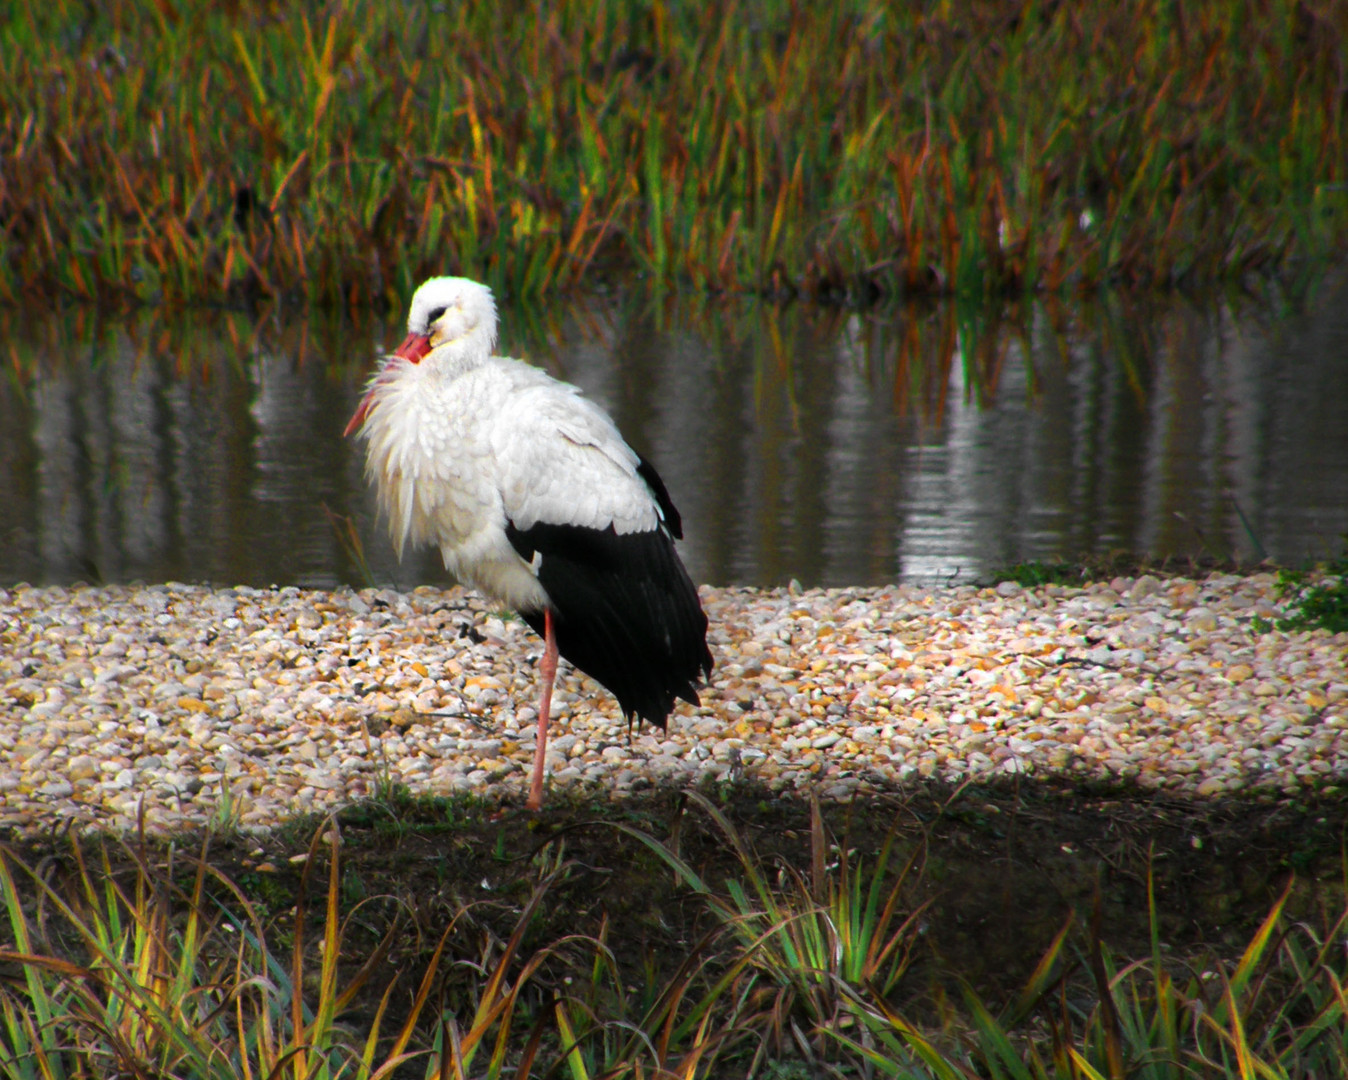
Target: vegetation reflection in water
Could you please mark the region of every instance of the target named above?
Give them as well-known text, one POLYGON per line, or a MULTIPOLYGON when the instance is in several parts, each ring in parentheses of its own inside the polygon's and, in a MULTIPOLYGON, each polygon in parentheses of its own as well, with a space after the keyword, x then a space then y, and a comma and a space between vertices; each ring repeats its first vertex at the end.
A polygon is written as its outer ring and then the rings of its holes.
MULTIPOLYGON (((1309 307, 1278 311, 1275 297, 1156 300, 1112 295, 1066 307, 1052 299, 979 305, 927 302, 867 312, 674 297, 594 296, 548 307, 504 306, 502 347, 579 384, 611 410, 632 443, 658 463, 688 523, 686 557, 697 579, 718 583, 855 585, 905 580, 972 580, 1024 560, 1112 555, 1212 557, 1253 563, 1266 555, 1287 565, 1335 554, 1348 527, 1348 432, 1335 408, 1348 394, 1334 345, 1344 332, 1343 280, 1330 280, 1309 307)), ((401 337, 396 315, 299 319, 278 308, 256 312, 151 309, 107 321, 78 306, 35 319, 22 312, 0 311, 8 376, 0 383, 0 498, 4 505, 0 581, 205 580, 225 584, 366 584, 343 522, 353 522, 374 580, 405 586, 444 579, 432 555, 397 564, 377 532, 358 454, 340 434, 376 353, 401 337)))

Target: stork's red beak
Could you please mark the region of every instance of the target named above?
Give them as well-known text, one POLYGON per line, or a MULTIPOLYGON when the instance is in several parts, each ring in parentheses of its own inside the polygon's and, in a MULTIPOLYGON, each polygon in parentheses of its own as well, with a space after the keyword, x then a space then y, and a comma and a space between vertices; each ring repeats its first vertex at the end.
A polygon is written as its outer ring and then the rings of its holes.
MULTIPOLYGON (((409 333, 399 347, 392 354, 411 363, 418 363, 431 350, 429 335, 423 334, 409 333)), ((361 427, 373 402, 376 382, 367 391, 343 433, 343 437, 349 437, 361 427)))
POLYGON ((431 350, 429 335, 423 334, 409 333, 400 346, 395 350, 394 355, 416 364, 431 350))

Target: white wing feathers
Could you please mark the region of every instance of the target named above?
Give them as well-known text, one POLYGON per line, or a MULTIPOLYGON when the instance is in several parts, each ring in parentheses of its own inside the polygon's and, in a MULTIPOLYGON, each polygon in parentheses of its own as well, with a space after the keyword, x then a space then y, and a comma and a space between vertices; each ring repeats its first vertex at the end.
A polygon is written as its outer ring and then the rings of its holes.
POLYGON ((522 531, 538 523, 571 525, 602 530, 612 525, 618 534, 652 530, 660 523, 659 511, 643 479, 637 474, 638 456, 629 448, 608 416, 573 387, 545 377, 544 381, 516 389, 491 426, 491 447, 505 514, 522 531))
POLYGON ((508 521, 524 531, 539 523, 578 526, 626 534, 654 530, 662 522, 657 503, 638 470, 639 460, 604 412, 574 388, 521 361, 491 356, 448 376, 426 364, 391 363, 371 382, 376 394, 362 432, 369 440, 366 471, 377 483, 379 499, 400 558, 406 545, 436 544, 452 574, 521 608, 538 607, 535 571, 520 562, 504 531, 508 521))

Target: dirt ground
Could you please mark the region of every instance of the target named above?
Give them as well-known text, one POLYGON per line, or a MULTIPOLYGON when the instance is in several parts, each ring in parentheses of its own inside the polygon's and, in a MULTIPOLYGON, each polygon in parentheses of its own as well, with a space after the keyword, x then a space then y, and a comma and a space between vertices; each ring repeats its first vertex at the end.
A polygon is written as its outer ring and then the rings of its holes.
MULTIPOLYGON (((1289 915, 1327 926, 1343 909, 1348 800, 1291 802, 1165 800, 1112 791, 1026 785, 893 791, 845 806, 823 806, 831 870, 844 844, 855 866, 871 868, 892 829, 891 873, 913 858, 904 898, 914 907, 926 900, 920 946, 905 985, 914 1000, 954 975, 991 1001, 1006 1001, 1020 987, 1069 915, 1075 917, 1074 939, 1084 941, 1094 918, 1101 938, 1118 957, 1149 955, 1148 874, 1152 873, 1162 941, 1175 956, 1237 956, 1290 880, 1289 915)), ((537 816, 519 808, 430 799, 361 804, 340 814, 339 894, 348 919, 344 952, 352 965, 370 955, 387 929, 397 927, 372 988, 423 968, 443 930, 457 915, 457 958, 470 960, 487 940, 505 940, 539 879, 561 868, 526 932, 524 952, 606 927, 607 939, 624 968, 673 970, 713 922, 705 902, 678 881, 664 860, 629 830, 639 830, 676 852, 714 888, 745 873, 731 845, 703 807, 679 790, 654 790, 614 803, 596 792, 553 801, 537 816)), ((309 895, 307 923, 321 921, 328 878, 328 848, 320 843, 302 859, 326 823, 312 820, 259 837, 212 838, 207 859, 279 928, 293 927, 296 899, 309 895)), ((750 847, 770 881, 792 866, 808 879, 812 862, 810 804, 743 784, 702 788, 750 847)), ((69 841, 56 838, 10 850, 57 882, 75 868, 69 841)), ((174 843, 175 879, 182 882, 203 838, 187 836, 174 843)), ((141 856, 156 866, 167 861, 169 846, 148 841, 141 856)))

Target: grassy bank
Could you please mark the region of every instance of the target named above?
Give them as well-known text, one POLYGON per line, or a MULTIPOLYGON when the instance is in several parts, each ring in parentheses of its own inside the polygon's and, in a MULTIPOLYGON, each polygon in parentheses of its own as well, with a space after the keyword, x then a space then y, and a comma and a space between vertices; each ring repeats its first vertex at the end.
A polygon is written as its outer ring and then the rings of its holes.
POLYGON ((0 1077, 684 1077, 904 1077, 910 1080, 1291 1077, 1338 1077, 1348 1066, 1342 891, 1332 883, 1343 807, 1144 806, 1078 792, 1064 800, 988 789, 922 793, 853 814, 728 787, 675 797, 551 806, 545 815, 493 815, 487 807, 399 795, 346 810, 339 825, 250 839, 220 826, 211 844, 67 845, 0 857, 0 1077), (1309 883, 1276 885, 1294 867, 1309 872, 1309 883))
POLYGON ((401 298, 429 272, 465 272, 518 295, 565 289, 633 270, 665 283, 863 300, 901 291, 978 293, 1231 278, 1340 250, 1348 236, 1343 53, 1348 11, 1341 3, 1038 2, 665 5, 573 0, 559 4, 386 5, 360 2, 191 4, 172 0, 17 0, 0 32, 0 298, 53 289, 83 297, 194 300, 281 294, 337 305, 401 298))

